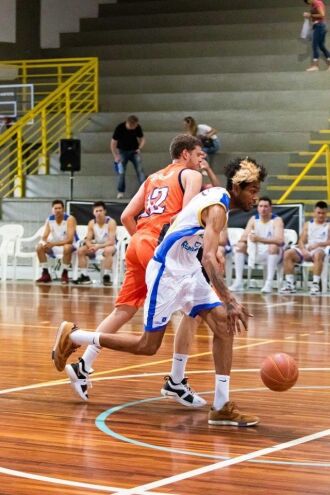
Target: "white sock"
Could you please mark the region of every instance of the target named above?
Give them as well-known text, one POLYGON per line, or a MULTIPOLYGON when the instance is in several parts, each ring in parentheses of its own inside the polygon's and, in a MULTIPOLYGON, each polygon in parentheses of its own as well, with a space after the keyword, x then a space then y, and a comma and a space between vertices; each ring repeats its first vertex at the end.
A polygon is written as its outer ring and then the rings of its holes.
POLYGON ((321 277, 316 275, 313 275, 313 283, 318 283, 319 285, 321 278, 321 277))
POLYGON ((267 260, 267 282, 272 282, 274 278, 275 273, 279 260, 280 256, 277 254, 269 254, 267 260))
POLYGON ((173 354, 172 364, 172 368, 170 374, 172 381, 177 384, 182 382, 184 375, 186 364, 189 356, 187 355, 180 354, 176 353, 173 354))
POLYGON ((100 336, 100 333, 96 332, 92 332, 81 330, 76 330, 70 334, 70 337, 73 343, 79 345, 95 345, 101 347, 100 344, 99 340, 100 336))
POLYGON ((41 269, 48 269, 48 262, 44 262, 40 263, 40 265, 41 269))
POLYGON ((84 268, 80 270, 82 275, 86 277, 87 275, 88 277, 88 269, 86 268, 84 268))
POLYGON ((245 258, 245 254, 240 252, 235 252, 234 258, 235 266, 235 275, 236 279, 235 279, 237 283, 242 283, 243 281, 243 277, 245 258))
POLYGON ((292 274, 286 274, 285 276, 285 280, 291 284, 294 285, 294 275, 292 274))
POLYGON ((102 348, 96 345, 88 345, 82 357, 83 361, 84 360, 86 372, 87 370, 89 373, 92 367, 93 363, 100 353, 102 348))
POLYGON ((104 271, 104 275, 111 275, 111 270, 109 269, 105 269, 104 271))
POLYGON ((218 410, 222 409, 225 404, 229 401, 229 392, 230 376, 222 375, 215 375, 215 392, 213 406, 214 410, 218 410))

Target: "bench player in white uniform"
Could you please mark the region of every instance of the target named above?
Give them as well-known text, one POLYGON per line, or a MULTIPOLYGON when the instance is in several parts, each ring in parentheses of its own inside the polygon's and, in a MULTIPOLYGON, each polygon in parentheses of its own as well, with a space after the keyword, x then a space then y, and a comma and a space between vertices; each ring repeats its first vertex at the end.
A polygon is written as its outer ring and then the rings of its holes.
POLYGON ((49 273, 47 257, 49 258, 62 257, 62 267, 61 284, 69 284, 68 271, 71 260, 72 253, 75 249, 73 244, 76 239, 76 221, 74 217, 65 213, 63 201, 57 199, 52 202, 52 213, 46 221, 43 235, 40 242, 36 247, 38 257, 42 270, 42 274, 36 283, 47 283, 51 282, 51 277, 49 273))
POLYGON ((313 280, 310 292, 311 295, 320 295, 320 281, 324 260, 326 255, 329 251, 330 241, 330 233, 329 224, 327 221, 327 215, 328 207, 327 203, 323 201, 319 201, 314 205, 313 219, 305 223, 301 234, 298 241, 298 245, 284 252, 284 273, 285 279, 283 287, 278 291, 282 294, 289 294, 296 293, 294 270, 294 265, 306 261, 313 261, 313 280))
POLYGON ((148 264, 146 278, 148 290, 144 311, 145 330, 142 336, 127 334, 108 334, 79 330, 73 323, 63 322, 58 330, 52 356, 57 370, 63 370, 68 357, 78 346, 94 344, 111 349, 138 354, 150 355, 155 354, 161 344, 168 322, 173 312, 180 309, 190 316, 200 315, 210 327, 214 334, 213 351, 216 372, 214 401, 208 419, 209 424, 220 425, 249 426, 255 425, 259 420, 256 416, 241 413, 234 402, 229 400, 229 386, 234 334, 241 331, 241 323, 246 330, 249 313, 232 295, 223 281, 222 268, 217 258, 218 245, 220 232, 226 226, 228 206, 247 210, 253 209, 260 187, 260 182, 266 177, 265 169, 249 158, 238 159, 230 163, 225 170, 229 194, 225 189, 218 187, 206 190, 195 196, 179 214, 155 252, 154 257, 148 264), (196 256, 200 246, 204 246, 202 262, 213 286, 214 290, 207 284, 196 256))
POLYGON ((111 278, 111 271, 113 260, 113 256, 115 252, 116 236, 116 230, 117 224, 112 218, 106 215, 106 204, 102 201, 94 202, 93 209, 93 214, 95 218, 88 223, 87 235, 83 246, 78 249, 78 262, 80 277, 74 282, 80 285, 90 285, 92 282, 88 275, 87 262, 87 256, 91 259, 98 259, 102 258, 103 280, 103 285, 108 286, 112 285, 111 278))
POLYGON ((234 257, 236 278, 229 290, 236 292, 243 291, 243 274, 246 255, 248 255, 248 264, 252 269, 257 264, 263 264, 267 266, 267 278, 260 292, 267 293, 272 292, 272 285, 277 265, 281 262, 283 254, 284 238, 284 225, 282 220, 279 216, 272 214, 272 204, 271 199, 265 196, 258 199, 257 214, 252 216, 249 220, 241 238, 235 248, 235 253, 234 257))

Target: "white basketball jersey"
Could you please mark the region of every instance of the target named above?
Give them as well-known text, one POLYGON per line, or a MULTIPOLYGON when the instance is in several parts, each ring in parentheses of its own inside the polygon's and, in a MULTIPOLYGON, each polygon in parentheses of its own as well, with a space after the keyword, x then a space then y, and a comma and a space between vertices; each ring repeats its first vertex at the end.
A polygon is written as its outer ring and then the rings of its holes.
POLYGON ((313 244, 326 241, 328 239, 329 223, 325 222, 321 224, 317 223, 313 220, 311 220, 308 224, 308 239, 307 244, 313 244))
POLYGON ((203 240, 204 228, 201 217, 203 210, 212 205, 220 204, 228 215, 230 197, 229 193, 223 188, 219 187, 215 187, 203 191, 193 198, 183 210, 178 215, 174 223, 169 229, 160 245, 156 248, 154 259, 166 266, 168 272, 184 273, 190 274, 202 268, 196 257, 198 251, 203 245, 203 240))
POLYGON ((67 236, 67 220, 70 216, 68 214, 64 213, 64 217, 61 223, 59 224, 56 222, 55 215, 50 215, 48 219, 48 224, 50 228, 50 240, 54 242, 59 241, 63 241, 67 236))
MULTIPOLYGON (((277 215, 273 214, 272 213, 271 219, 267 222, 263 222, 260 218, 259 214, 255 214, 255 226, 254 231, 256 236, 261 237, 267 239, 273 238, 274 236, 274 221, 276 217, 277 219, 277 215)), ((258 243, 258 247, 257 248, 258 254, 268 251, 268 245, 263 243, 258 243)))
POLYGON ((101 244, 105 243, 108 239, 109 235, 109 223, 111 219, 109 216, 106 216, 105 221, 105 223, 101 226, 98 225, 94 219, 93 229, 94 235, 94 240, 96 244, 101 244))

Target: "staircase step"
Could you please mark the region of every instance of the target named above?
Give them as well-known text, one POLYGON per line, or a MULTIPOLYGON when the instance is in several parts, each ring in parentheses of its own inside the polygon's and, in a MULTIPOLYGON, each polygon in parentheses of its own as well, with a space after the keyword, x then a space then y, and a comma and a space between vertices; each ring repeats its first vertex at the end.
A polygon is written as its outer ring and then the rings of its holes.
MULTIPOLYGON (((323 181, 327 180, 327 176, 311 175, 305 175, 301 180, 321 181, 323 181)), ((269 178, 277 179, 282 180, 289 180, 293 181, 298 178, 298 175, 275 175, 273 176, 269 176, 269 178)))
MULTIPOLYGON (((320 191, 325 192, 327 191, 327 187, 325 186, 296 186, 294 191, 305 191, 303 192, 310 191, 320 191)), ((286 191, 288 188, 288 186, 281 186, 273 185, 271 186, 267 186, 268 191, 269 190, 276 191, 286 191)))

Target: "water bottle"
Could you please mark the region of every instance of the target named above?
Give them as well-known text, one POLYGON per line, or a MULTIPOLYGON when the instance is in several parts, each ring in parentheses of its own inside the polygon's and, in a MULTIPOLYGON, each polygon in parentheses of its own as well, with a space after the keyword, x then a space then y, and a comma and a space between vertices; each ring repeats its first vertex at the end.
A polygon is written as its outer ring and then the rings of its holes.
POLYGON ((114 168, 117 174, 122 174, 124 173, 124 169, 123 165, 121 161, 114 161, 114 168))

